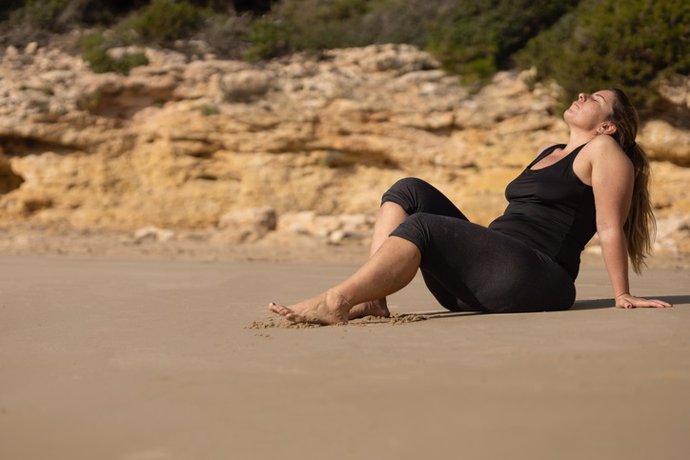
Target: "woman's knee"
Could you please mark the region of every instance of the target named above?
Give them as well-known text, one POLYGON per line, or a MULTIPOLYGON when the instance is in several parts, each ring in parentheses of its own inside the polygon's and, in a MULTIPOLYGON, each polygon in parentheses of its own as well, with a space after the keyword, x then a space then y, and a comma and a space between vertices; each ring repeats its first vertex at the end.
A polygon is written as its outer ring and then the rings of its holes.
POLYGON ((382 202, 391 201, 397 203, 409 215, 415 214, 421 212, 463 219, 467 220, 463 213, 440 191, 424 180, 414 177, 407 177, 398 181, 386 192, 382 198, 382 202))
POLYGON ((412 187, 423 186, 427 186, 430 184, 424 180, 417 177, 410 176, 408 177, 402 178, 397 181, 393 184, 392 188, 397 187, 412 187))
POLYGON ((415 177, 406 177, 395 182, 382 196, 382 202, 391 201, 401 206, 407 214, 413 214, 420 211, 421 205, 420 196, 423 196, 425 189, 431 188, 430 184, 423 180, 415 177))
POLYGON ((388 190, 385 194, 392 193, 413 196, 417 195, 422 190, 429 188, 431 184, 430 184, 424 180, 417 177, 405 177, 395 182, 388 190))

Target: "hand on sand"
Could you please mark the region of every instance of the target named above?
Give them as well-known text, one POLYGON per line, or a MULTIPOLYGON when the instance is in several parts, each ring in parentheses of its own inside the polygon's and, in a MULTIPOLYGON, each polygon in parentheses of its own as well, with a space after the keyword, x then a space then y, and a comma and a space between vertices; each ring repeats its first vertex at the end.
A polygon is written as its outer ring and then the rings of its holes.
POLYGON ((629 294, 622 294, 616 297, 616 306, 620 308, 630 309, 635 308, 669 308, 673 306, 672 304, 658 299, 648 299, 636 297, 629 294))

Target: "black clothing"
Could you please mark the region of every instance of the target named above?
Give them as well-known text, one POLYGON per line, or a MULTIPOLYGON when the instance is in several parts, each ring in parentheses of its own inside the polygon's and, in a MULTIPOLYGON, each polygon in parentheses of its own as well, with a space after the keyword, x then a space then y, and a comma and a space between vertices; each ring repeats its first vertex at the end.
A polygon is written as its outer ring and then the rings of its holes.
POLYGON ((556 145, 545 150, 514 180, 506 187, 506 194, 509 204, 503 215, 492 222, 489 228, 511 236, 544 253, 563 266, 574 280, 579 272, 580 254, 596 231, 594 196, 591 187, 583 183, 574 173, 573 162, 584 145, 579 147, 557 162, 544 168, 536 170, 531 169, 536 163, 563 145, 556 145))
POLYGON ((506 194, 510 201, 505 215, 495 220, 489 228, 471 223, 451 201, 431 185, 417 178, 400 179, 382 196, 382 203, 389 201, 399 204, 409 216, 390 234, 413 242, 422 254, 420 269, 427 286, 442 306, 453 311, 517 312, 569 309, 575 301, 574 279, 579 265, 579 251, 593 233, 593 197, 590 211, 586 186, 572 173, 572 162, 579 149, 555 164, 537 171, 527 171, 538 161, 554 150, 556 145, 541 154, 508 188, 506 194))

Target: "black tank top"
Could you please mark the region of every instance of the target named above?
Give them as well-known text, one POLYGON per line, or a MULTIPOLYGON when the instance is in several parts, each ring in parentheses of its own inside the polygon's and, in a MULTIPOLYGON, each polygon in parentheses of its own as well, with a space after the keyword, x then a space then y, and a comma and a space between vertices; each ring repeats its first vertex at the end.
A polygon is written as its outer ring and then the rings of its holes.
POLYGON ((515 180, 506 187, 505 195, 509 203, 503 215, 492 222, 489 228, 513 237, 542 252, 557 262, 575 279, 579 270, 581 252, 596 231, 594 198, 592 188, 581 181, 573 171, 573 162, 584 145, 580 146, 556 163, 538 170, 531 170, 532 166, 558 148, 562 148, 566 145, 555 145, 543 151, 515 180))

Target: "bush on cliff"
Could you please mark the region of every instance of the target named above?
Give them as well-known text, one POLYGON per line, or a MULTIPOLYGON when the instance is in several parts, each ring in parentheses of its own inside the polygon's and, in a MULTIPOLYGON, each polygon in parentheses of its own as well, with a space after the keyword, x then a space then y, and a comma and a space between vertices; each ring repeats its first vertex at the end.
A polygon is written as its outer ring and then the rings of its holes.
POLYGON ((317 51, 326 49, 359 46, 380 43, 409 43, 423 48, 427 46, 430 33, 437 25, 440 18, 452 11, 457 2, 449 0, 284 0, 275 5, 270 13, 254 22, 249 38, 251 44, 247 55, 254 59, 268 58, 296 51, 317 51))
POLYGON ((249 34, 250 47, 245 56, 252 60, 270 58, 292 52, 305 50, 310 51, 362 45, 371 43, 370 38, 363 39, 361 35, 367 32, 358 27, 362 16, 368 12, 377 1, 357 0, 284 0, 275 7, 270 14, 258 19, 253 25, 249 34))
POLYGON ((113 29, 105 33, 101 32, 86 34, 80 41, 80 47, 82 51, 82 57, 90 66, 93 71, 98 73, 109 72, 114 72, 127 75, 132 68, 148 64, 148 60, 145 54, 138 52, 125 53, 116 58, 109 53, 110 48, 135 44, 145 44, 156 43, 164 45, 170 43, 175 39, 187 37, 196 31, 202 24, 206 10, 197 8, 185 0, 180 1, 168 0, 152 0, 149 4, 118 23, 113 29))
POLYGON ((630 0, 626 2, 586 0, 574 11, 564 16, 550 29, 530 41, 524 49, 517 54, 519 64, 524 67, 536 66, 542 77, 554 78, 571 96, 577 92, 615 85, 624 87, 639 104, 649 107, 654 103, 656 95, 653 89, 655 80, 677 73, 687 75, 690 70, 690 3, 682 0, 630 0))
POLYGON ((570 98, 575 92, 613 84, 626 88, 637 101, 650 106, 656 97, 652 89, 658 80, 674 73, 690 74, 690 2, 681 0, 566 0, 557 3, 550 0, 331 0, 262 0, 257 2, 234 0, 6 0, 0 3, 0 19, 12 18, 2 24, 9 31, 0 43, 27 42, 35 39, 36 31, 63 31, 74 25, 104 25, 113 29, 105 41, 84 50, 86 58, 94 68, 112 69, 123 72, 138 61, 114 63, 108 58, 107 49, 114 46, 154 43, 170 47, 178 38, 199 38, 209 44, 212 52, 224 57, 244 56, 253 60, 270 58, 296 51, 315 51, 338 47, 361 46, 376 43, 409 43, 430 51, 438 57, 446 68, 471 80, 490 76, 497 70, 511 68, 516 61, 522 67, 536 66, 541 77, 554 79, 565 88, 570 98))
POLYGON ((578 3, 578 0, 567 0, 556 2, 549 0, 467 0, 456 6, 439 18, 429 32, 428 47, 444 64, 446 68, 470 78, 486 78, 498 70, 512 67, 512 54, 523 47, 528 40, 547 28, 578 3))
POLYGON ((185 0, 180 1, 168 0, 152 0, 149 5, 140 10, 133 16, 120 24, 118 28, 123 30, 130 29, 135 32, 144 41, 165 42, 169 42, 175 39, 187 37, 201 26, 204 15, 204 11, 193 6, 185 0))
POLYGON ((140 52, 130 53, 125 53, 117 58, 112 57, 108 52, 108 46, 105 37, 100 33, 94 33, 84 36, 81 41, 82 55, 82 59, 87 62, 92 70, 97 73, 113 72, 127 75, 131 69, 138 66, 145 65, 149 63, 148 59, 145 54, 140 52))
POLYGON ((445 0, 284 0, 275 7, 270 14, 255 22, 250 35, 251 47, 248 54, 253 58, 270 58, 289 52, 366 45, 374 43, 409 43, 431 50, 450 70, 470 76, 485 77, 511 65, 511 56, 531 38, 556 21, 576 4, 579 0, 566 0, 559 2, 548 0, 468 0, 461 2, 445 0))
POLYGON ((24 5, 19 9, 15 10, 11 17, 16 22, 22 22, 36 28, 51 30, 58 30, 59 23, 58 18, 64 11, 70 0, 28 0, 24 2, 11 2, 10 5, 19 3, 24 5))
POLYGON ((0 21, 11 18, 11 26, 29 26, 37 29, 58 32, 64 31, 71 27, 84 25, 109 26, 121 22, 121 26, 134 29, 143 40, 162 42, 185 37, 201 27, 203 18, 210 16, 234 15, 234 2, 229 0, 44 0, 3 0, 0 4, 0 21))

